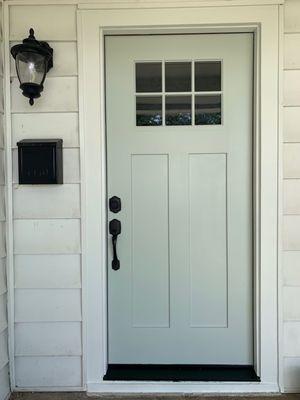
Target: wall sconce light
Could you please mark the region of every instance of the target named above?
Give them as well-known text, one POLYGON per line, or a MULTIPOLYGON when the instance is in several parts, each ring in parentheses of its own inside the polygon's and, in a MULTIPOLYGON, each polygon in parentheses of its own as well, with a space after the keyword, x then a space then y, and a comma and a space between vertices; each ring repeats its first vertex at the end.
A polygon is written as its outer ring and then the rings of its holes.
POLYGON ((47 42, 35 40, 34 31, 31 27, 29 33, 29 37, 23 40, 23 43, 16 45, 11 48, 11 54, 15 60, 17 73, 20 84, 20 88, 23 92, 23 95, 28 98, 30 105, 34 105, 34 99, 39 98, 43 89, 43 84, 47 73, 53 66, 53 50, 47 42))

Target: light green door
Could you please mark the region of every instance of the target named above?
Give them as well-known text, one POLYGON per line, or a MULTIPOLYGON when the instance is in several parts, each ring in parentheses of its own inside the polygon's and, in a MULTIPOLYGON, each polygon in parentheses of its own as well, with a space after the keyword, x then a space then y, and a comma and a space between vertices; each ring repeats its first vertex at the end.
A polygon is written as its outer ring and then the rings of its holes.
POLYGON ((121 233, 117 238, 117 256, 120 262, 119 270, 112 269, 112 237, 108 232, 108 363, 137 364, 229 364, 247 365, 253 363, 252 256, 252 112, 253 34, 205 34, 199 35, 109 36, 105 40, 106 66, 107 165, 108 198, 118 196, 121 200, 121 212, 115 213, 108 210, 108 220, 118 219, 121 224, 121 233))

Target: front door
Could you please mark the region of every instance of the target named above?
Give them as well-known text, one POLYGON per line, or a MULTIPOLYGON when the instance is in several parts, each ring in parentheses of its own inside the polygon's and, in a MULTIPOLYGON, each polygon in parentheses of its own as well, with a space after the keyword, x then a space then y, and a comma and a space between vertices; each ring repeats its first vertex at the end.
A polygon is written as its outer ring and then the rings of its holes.
POLYGON ((108 199, 116 196, 108 206, 108 221, 113 221, 108 229, 108 361, 112 364, 190 364, 253 365, 252 192, 252 112, 253 34, 195 34, 190 35, 153 35, 107 36, 105 41, 106 69, 107 165, 108 199))

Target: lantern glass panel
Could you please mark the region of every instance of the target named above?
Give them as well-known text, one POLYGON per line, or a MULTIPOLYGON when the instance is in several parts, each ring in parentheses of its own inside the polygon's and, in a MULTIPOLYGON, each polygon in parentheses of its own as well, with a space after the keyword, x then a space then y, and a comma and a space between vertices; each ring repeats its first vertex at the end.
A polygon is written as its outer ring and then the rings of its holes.
POLYGON ((33 83, 39 85, 43 83, 46 72, 46 65, 45 56, 32 52, 19 52, 16 57, 16 64, 17 72, 20 83, 33 83))

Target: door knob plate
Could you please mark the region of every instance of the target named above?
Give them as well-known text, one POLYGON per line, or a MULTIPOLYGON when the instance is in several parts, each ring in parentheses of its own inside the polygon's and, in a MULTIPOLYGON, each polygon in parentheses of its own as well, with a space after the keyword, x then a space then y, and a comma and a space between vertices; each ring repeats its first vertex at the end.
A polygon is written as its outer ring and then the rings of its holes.
POLYGON ((109 208, 111 212, 116 213, 120 212, 121 210, 121 199, 119 197, 115 196, 114 196, 109 199, 109 208))

